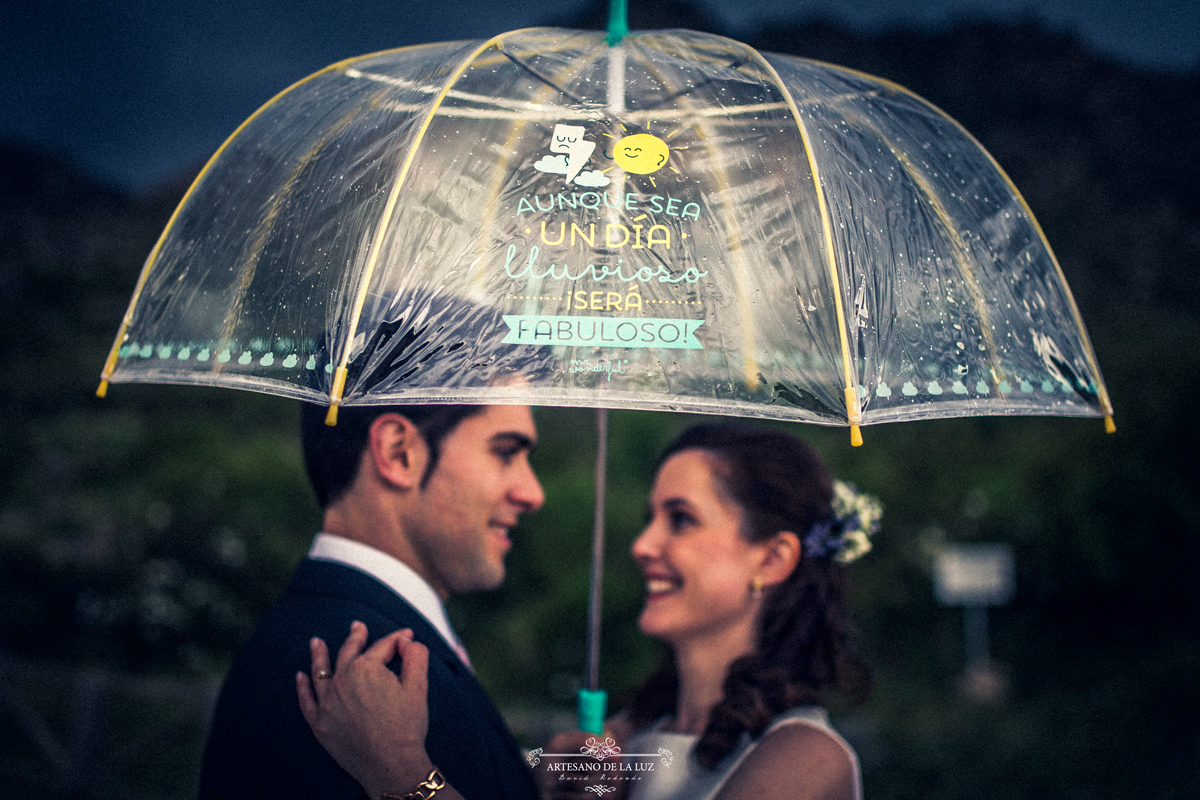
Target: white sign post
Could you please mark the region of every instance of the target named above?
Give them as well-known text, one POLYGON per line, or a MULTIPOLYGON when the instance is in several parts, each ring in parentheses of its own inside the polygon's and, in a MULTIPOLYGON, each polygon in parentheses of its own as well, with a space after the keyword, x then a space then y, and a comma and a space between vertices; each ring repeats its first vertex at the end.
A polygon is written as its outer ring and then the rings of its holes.
MULTIPOLYGON (((1014 592, 1014 564, 1011 548, 1005 544, 955 544, 944 546, 938 555, 935 564, 935 594, 941 604, 949 606, 962 606, 964 610, 966 661, 965 684, 969 687, 980 683, 981 679, 993 679, 997 677, 996 670, 992 669, 989 653, 987 607, 1008 604, 1014 592)), ((972 693, 989 694, 992 692, 974 691, 972 693)), ((989 685, 996 681, 986 680, 989 685)))

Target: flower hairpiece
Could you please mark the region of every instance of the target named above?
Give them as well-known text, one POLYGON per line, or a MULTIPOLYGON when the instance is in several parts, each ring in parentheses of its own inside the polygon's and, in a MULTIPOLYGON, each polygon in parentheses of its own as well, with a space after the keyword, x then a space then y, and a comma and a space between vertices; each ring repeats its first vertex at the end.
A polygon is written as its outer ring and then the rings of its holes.
POLYGON ((882 513, 882 506, 878 499, 870 495, 860 493, 854 485, 840 481, 834 481, 832 504, 834 514, 832 518, 814 524, 804 538, 803 545, 805 554, 812 557, 830 556, 839 564, 848 564, 870 551, 872 546, 870 538, 879 530, 882 513))

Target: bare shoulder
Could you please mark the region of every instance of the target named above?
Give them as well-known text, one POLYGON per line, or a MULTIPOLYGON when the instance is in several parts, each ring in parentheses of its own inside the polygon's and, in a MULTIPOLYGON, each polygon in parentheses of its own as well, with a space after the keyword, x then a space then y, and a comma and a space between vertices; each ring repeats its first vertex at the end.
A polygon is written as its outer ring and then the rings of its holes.
POLYGON ((766 736, 730 777, 719 796, 719 800, 853 800, 855 793, 855 766, 850 754, 841 742, 820 727, 800 722, 781 726, 766 736))

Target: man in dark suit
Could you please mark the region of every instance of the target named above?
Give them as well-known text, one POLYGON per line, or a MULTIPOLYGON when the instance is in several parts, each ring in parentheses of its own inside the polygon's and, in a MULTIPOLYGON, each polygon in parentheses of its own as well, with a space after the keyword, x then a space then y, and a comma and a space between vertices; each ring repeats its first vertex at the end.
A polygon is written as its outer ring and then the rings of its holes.
MULTIPOLYGON (((544 494, 527 460, 537 435, 529 408, 521 406, 435 406, 343 408, 336 427, 324 426, 324 410, 314 406, 305 408, 303 434, 306 467, 324 514, 323 527, 277 605, 265 616, 235 660, 222 689, 202 763, 200 800, 363 798, 363 790, 318 743, 298 706, 295 675, 309 670, 313 637, 335 644, 345 639, 354 620, 363 623, 373 639, 403 628, 428 649, 429 726, 424 748, 440 779, 468 800, 532 800, 538 793, 513 736, 476 679, 465 652, 447 619, 443 603, 453 594, 497 588, 504 578, 504 558, 511 545, 508 536, 521 514, 540 508, 544 494)), ((388 788, 399 795, 416 789, 415 785, 388 788)))

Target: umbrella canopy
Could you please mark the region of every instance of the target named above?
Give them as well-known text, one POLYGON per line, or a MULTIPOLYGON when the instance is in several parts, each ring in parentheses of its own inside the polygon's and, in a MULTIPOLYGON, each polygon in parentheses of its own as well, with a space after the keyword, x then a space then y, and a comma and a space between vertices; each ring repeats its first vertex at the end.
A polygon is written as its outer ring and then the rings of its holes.
POLYGON ((993 414, 1111 416, 1111 406, 1080 316, 1045 237, 1015 187, 976 141, 944 113, 897 85, 840 67, 757 51, 725 38, 682 30, 636 33, 610 47, 603 33, 531 28, 480 42, 435 43, 348 59, 309 77, 272 99, 233 134, 199 175, 149 256, 103 372, 101 394, 109 381, 192 383, 252 389, 330 405, 332 423, 339 405, 429 402, 502 402, 717 413, 853 426, 906 419, 993 414))

